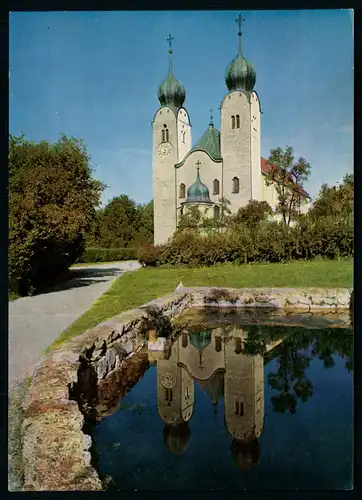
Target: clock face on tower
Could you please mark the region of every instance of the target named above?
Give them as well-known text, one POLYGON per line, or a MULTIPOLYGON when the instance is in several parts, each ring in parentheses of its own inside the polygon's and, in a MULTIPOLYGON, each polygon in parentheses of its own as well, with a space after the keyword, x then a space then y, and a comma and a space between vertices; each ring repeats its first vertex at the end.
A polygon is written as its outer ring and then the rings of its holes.
POLYGON ((161 158, 165 158, 171 154, 172 150, 172 145, 168 142, 163 142, 158 146, 157 151, 159 155, 161 158))

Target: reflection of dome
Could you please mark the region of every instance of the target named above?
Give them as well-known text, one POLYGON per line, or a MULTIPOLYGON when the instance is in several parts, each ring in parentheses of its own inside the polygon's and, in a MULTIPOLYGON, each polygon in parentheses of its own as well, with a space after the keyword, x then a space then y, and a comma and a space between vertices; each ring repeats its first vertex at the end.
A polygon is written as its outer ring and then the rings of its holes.
POLYGON ((205 348, 210 344, 211 340, 211 331, 205 331, 201 332, 189 332, 189 338, 191 343, 197 350, 201 350, 205 348))
POLYGON ((230 450, 233 458, 238 468, 242 470, 249 470, 255 467, 259 463, 261 456, 261 449, 260 444, 257 438, 254 437, 247 441, 244 441, 233 439, 230 450))
POLYGON ((224 372, 218 369, 212 376, 209 380, 203 381, 198 381, 198 384, 209 397, 214 404, 217 404, 224 395, 224 372))
POLYGON ((163 438, 165 444, 172 453, 176 455, 180 455, 186 451, 189 445, 190 439, 190 431, 187 423, 183 422, 184 421, 174 424, 166 424, 163 430, 163 438))

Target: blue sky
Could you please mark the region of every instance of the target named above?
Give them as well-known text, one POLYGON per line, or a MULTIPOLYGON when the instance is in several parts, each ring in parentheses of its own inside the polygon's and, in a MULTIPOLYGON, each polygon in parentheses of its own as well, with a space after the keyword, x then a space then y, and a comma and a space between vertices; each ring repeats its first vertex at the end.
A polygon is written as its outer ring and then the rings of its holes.
MULTIPOLYGON (((10 14, 10 133, 17 135, 23 132, 29 140, 57 141, 61 133, 84 139, 90 154, 94 175, 109 186, 104 192, 103 202, 124 192, 139 203, 152 200, 152 118, 158 108, 157 87, 168 74, 168 47, 166 39, 170 32, 173 36, 173 63, 175 76, 184 84, 187 91, 185 105, 191 116, 193 141, 197 141, 208 126, 210 107, 214 108, 215 124, 219 128, 219 105, 227 91, 224 79, 226 67, 237 54, 237 25, 235 21, 238 11, 204 11, 118 12, 18 12, 10 14)), ((333 184, 353 168, 353 14, 347 10, 244 11, 243 54, 254 65, 257 76, 255 89, 260 97, 263 114, 261 120, 261 154, 267 158, 272 147, 293 145, 296 157, 303 156, 312 164, 312 175, 305 187, 314 198, 323 182, 333 184)))

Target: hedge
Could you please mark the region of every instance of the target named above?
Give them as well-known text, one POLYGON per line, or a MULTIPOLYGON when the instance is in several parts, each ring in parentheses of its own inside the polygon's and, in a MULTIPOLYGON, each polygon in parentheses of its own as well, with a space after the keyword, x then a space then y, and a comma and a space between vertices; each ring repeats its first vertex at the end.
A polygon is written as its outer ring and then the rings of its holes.
POLYGON ((353 255, 353 219, 337 220, 327 217, 322 219, 314 220, 307 219, 292 227, 285 227, 282 223, 274 222, 261 223, 256 230, 248 228, 244 223, 231 230, 207 236, 202 236, 195 231, 182 232, 176 235, 170 243, 158 246, 148 245, 140 249, 138 256, 139 261, 145 266, 152 267, 164 265, 178 267, 190 267, 211 266, 225 262, 233 262, 237 264, 257 262, 270 263, 301 259, 311 259, 318 256, 328 258, 345 257, 353 255))
POLYGON ((76 263, 88 263, 107 262, 129 260, 137 260, 137 249, 133 248, 86 248, 82 255, 76 260, 76 263))

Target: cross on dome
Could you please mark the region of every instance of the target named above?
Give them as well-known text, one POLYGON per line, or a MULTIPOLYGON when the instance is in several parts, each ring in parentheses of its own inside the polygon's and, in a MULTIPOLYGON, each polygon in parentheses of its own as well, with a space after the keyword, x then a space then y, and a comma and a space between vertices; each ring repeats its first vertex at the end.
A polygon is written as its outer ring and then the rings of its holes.
POLYGON ((170 33, 167 39, 166 39, 169 45, 169 52, 171 55, 172 51, 172 40, 175 38, 171 36, 171 35, 170 33))
POLYGON ((240 37, 242 33, 241 30, 242 23, 245 22, 245 18, 240 14, 239 14, 237 19, 235 19, 235 22, 238 23, 239 27, 239 31, 238 34, 240 37))

